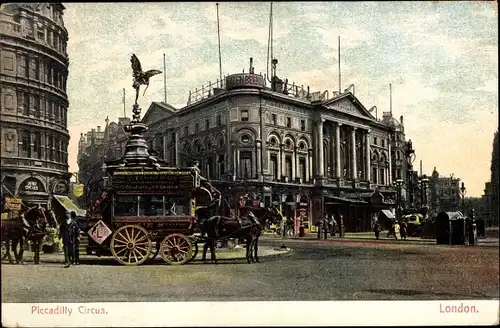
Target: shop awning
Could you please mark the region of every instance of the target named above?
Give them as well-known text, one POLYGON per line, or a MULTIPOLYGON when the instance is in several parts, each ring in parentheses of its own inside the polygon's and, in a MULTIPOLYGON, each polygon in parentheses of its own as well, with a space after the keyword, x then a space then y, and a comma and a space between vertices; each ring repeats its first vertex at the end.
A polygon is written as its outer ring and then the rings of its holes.
POLYGON ((69 197, 65 196, 54 195, 54 197, 59 203, 63 207, 68 211, 74 211, 78 217, 79 216, 83 217, 86 215, 86 211, 79 208, 69 197))
POLYGON ((391 211, 387 210, 381 210, 382 213, 389 219, 395 219, 395 216, 391 211))
POLYGON ((325 195, 325 205, 332 204, 344 204, 361 205, 365 205, 369 203, 361 200, 359 200, 350 198, 325 195))

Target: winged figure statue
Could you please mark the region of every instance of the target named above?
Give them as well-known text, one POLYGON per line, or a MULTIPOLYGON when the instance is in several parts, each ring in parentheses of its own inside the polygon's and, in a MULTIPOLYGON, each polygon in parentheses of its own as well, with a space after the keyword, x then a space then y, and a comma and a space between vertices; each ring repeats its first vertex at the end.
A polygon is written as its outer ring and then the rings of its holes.
POLYGON ((143 97, 149 85, 149 80, 151 77, 162 73, 161 71, 157 70, 150 70, 143 72, 141 64, 139 60, 134 53, 131 58, 131 62, 133 71, 133 76, 134 80, 133 87, 136 91, 136 96, 135 103, 137 104, 139 93, 139 89, 141 85, 146 85, 143 95, 143 97))

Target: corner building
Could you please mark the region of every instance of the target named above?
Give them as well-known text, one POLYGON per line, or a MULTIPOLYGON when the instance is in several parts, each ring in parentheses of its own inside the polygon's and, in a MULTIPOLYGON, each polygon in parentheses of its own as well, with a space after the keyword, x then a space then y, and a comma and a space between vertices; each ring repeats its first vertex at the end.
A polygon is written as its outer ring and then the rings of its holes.
POLYGON ((67 52, 68 34, 63 21, 64 6, 60 3, 21 3, 0 5, 0 75, 1 97, 1 145, 2 195, 7 196, 12 194, 21 197, 25 205, 43 204, 50 208, 54 195, 66 196, 69 191, 68 156, 67 150, 70 137, 67 128, 68 99, 66 91, 69 62, 67 52))
POLYGON ((228 197, 231 204, 235 204, 240 195, 259 195, 265 203, 275 202, 282 205, 284 216, 295 218, 296 232, 300 224, 309 229, 326 215, 333 216, 338 220, 341 214, 347 231, 369 231, 371 218, 382 209, 394 208, 393 172, 405 172, 404 161, 394 158, 397 151, 391 150, 391 146, 404 140, 404 130, 401 123, 392 118, 392 114, 384 112, 384 119, 377 120, 351 92, 334 93, 333 97, 328 97, 328 91, 311 93, 295 85, 291 86, 274 76, 271 88, 267 87, 264 76, 248 73, 228 75, 222 85, 211 86, 196 94, 190 94, 188 105, 178 111, 163 103, 152 102, 142 121, 150 126, 146 137, 150 147, 173 166, 183 166, 198 162, 203 175, 207 177, 228 197))

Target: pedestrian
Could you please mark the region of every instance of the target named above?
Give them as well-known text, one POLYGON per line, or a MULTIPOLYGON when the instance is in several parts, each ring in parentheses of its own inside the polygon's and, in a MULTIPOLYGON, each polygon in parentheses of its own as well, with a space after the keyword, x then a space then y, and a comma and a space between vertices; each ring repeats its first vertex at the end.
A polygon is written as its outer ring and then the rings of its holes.
POLYGON ((400 233, 400 226, 398 221, 396 220, 395 219, 393 228, 394 234, 394 236, 396 240, 399 240, 401 238, 400 233))
POLYGON ((65 268, 68 268, 72 264, 76 264, 74 253, 76 242, 77 237, 78 239, 79 229, 78 224, 73 220, 70 212, 66 211, 65 215, 65 219, 61 222, 59 234, 59 238, 62 238, 64 247, 65 264, 65 268))
POLYGON ((405 240, 407 239, 408 233, 408 226, 406 220, 403 220, 400 225, 401 229, 401 237, 405 240))
POLYGON ((321 239, 321 235, 322 221, 317 221, 315 225, 316 225, 317 229, 317 239, 319 240, 321 239))
POLYGON ((328 221, 328 217, 326 214, 325 217, 323 221, 323 228, 324 240, 327 240, 328 238, 329 226, 328 221))
POLYGON ((72 219, 76 224, 77 229, 75 242, 74 249, 74 253, 73 251, 74 257, 74 263, 75 265, 79 265, 79 257, 80 237, 80 233, 81 231, 80 226, 77 219, 76 212, 74 211, 71 212, 71 217, 72 219))
POLYGON ((376 220, 374 226, 374 230, 375 236, 377 240, 379 239, 381 230, 381 226, 379 222, 377 221, 379 220, 376 220))

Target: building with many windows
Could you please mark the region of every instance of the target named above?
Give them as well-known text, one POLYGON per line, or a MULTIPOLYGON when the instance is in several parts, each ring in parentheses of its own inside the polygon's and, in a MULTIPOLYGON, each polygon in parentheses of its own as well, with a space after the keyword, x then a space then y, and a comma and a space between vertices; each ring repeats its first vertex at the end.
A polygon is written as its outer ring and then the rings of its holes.
MULTIPOLYGON (((150 149, 172 166, 198 165, 202 173, 234 203, 240 195, 260 196, 265 203, 275 202, 283 206, 284 215, 295 218, 297 227, 302 224, 307 228, 328 214, 340 221, 341 214, 347 231, 369 230, 371 216, 383 209, 394 207, 394 190, 392 183, 395 174, 404 179, 406 169, 402 152, 405 139, 403 123, 394 119, 391 112, 385 112, 381 120, 373 116, 350 91, 328 95, 329 91, 312 93, 307 89, 284 81, 275 76, 268 82, 264 76, 253 73, 253 66, 249 72, 230 75, 223 80, 190 94, 187 106, 178 109, 161 102, 152 102, 141 121, 150 127, 145 136, 150 149)), ((100 156, 117 157, 123 154, 127 137, 121 130, 112 142, 104 142, 100 156)), ((87 148, 93 143, 86 138, 82 137, 87 148)), ((96 155, 89 155, 94 164, 96 155)), ((92 175, 92 172, 79 172, 84 175, 92 175)), ((97 166, 102 166, 102 159, 97 166)))
POLYGON ((460 178, 456 178, 453 174, 448 177, 444 176, 440 176, 435 166, 429 182, 430 209, 434 212, 449 211, 461 211, 460 178))
POLYGON ((0 8, 0 70, 1 100, 1 145, 2 195, 11 194, 20 196, 26 205, 43 204, 50 206, 53 195, 67 195, 69 186, 68 161, 67 151, 69 139, 67 124, 68 100, 66 89, 69 62, 67 52, 68 34, 63 21, 64 6, 60 3, 31 3, 3 4, 0 8))

